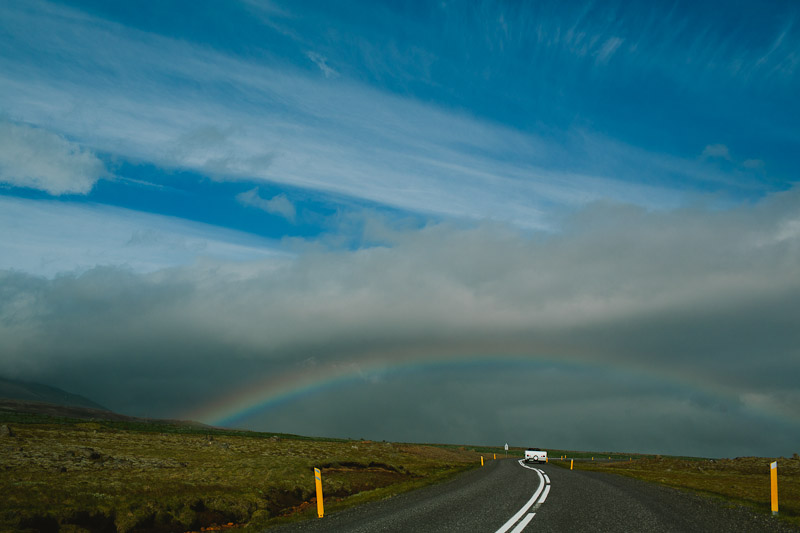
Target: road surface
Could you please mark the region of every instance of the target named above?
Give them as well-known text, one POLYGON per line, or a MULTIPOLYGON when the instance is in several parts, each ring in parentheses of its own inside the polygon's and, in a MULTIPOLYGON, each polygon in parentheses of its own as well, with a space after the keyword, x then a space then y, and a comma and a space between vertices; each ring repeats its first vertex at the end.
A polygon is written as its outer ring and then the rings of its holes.
POLYGON ((768 515, 761 515, 740 507, 728 508, 723 503, 686 492, 615 475, 566 469, 552 465, 526 465, 516 460, 487 461, 486 466, 463 474, 450 481, 306 522, 270 529, 269 533, 347 532, 352 533, 397 532, 475 532, 498 533, 568 532, 800 532, 768 515))

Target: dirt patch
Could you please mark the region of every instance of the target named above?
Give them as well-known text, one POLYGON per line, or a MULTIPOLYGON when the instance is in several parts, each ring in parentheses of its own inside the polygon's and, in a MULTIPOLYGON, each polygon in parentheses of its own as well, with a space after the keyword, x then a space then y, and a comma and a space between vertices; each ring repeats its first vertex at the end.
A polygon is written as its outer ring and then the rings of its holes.
POLYGON ((386 471, 400 473, 405 469, 401 466, 398 468, 384 463, 374 462, 367 463, 351 462, 346 461, 342 462, 336 462, 324 464, 319 467, 324 472, 360 471, 368 470, 375 471, 386 471))
POLYGON ((101 513, 92 513, 85 511, 80 511, 59 519, 49 514, 35 515, 29 516, 22 518, 19 522, 19 529, 25 531, 34 531, 44 533, 58 533, 65 526, 75 526, 93 533, 117 533, 117 529, 115 523, 115 516, 101 513))
POLYGON ((296 488, 292 490, 273 490, 268 493, 265 498, 265 509, 273 516, 285 516, 293 513, 295 509, 308 502, 311 498, 311 493, 300 488, 296 488))

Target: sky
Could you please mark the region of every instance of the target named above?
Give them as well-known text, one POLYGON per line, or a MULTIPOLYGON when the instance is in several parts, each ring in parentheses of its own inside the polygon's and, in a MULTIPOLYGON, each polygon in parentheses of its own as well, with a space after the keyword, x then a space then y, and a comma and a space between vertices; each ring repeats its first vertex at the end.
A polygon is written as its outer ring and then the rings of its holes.
POLYGON ((61 387, 128 415, 179 418, 263 431, 381 440, 523 446, 710 456, 787 456, 800 451, 800 108, 800 7, 794 2, 574 2, 552 1, 332 2, 263 0, 134 2, 10 0, 0 3, 0 376, 61 387))

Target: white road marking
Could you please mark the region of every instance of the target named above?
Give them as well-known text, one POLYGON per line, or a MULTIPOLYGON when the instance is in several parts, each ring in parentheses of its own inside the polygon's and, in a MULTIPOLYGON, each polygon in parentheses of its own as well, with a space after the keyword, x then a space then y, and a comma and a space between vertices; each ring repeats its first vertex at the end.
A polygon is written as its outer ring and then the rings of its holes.
POLYGON ((535 515, 535 513, 529 513, 517 526, 511 533, 521 533, 523 530, 525 528, 535 515))
POLYGON ((540 505, 545 502, 551 488, 551 481, 548 475, 541 469, 528 466, 522 459, 517 462, 523 467, 536 472, 540 481, 538 486, 531 499, 510 519, 499 529, 494 533, 506 533, 514 524, 518 525, 510 533, 521 533, 534 517, 536 513, 531 511, 518 523, 517 522, 532 506, 534 511, 539 508, 540 505))
MULTIPOLYGON (((505 533, 517 522, 538 499, 544 489, 545 485, 544 479, 541 473, 537 469, 531 468, 524 464, 520 459, 519 464, 526 468, 536 471, 539 478, 540 482, 536 490, 530 500, 524 504, 522 508, 513 516, 500 528, 494 533, 505 533)), ((515 532, 523 530, 521 529, 515 529, 515 532)))
POLYGON ((550 491, 551 485, 547 484, 540 498, 537 503, 540 504, 544 503, 550 491))

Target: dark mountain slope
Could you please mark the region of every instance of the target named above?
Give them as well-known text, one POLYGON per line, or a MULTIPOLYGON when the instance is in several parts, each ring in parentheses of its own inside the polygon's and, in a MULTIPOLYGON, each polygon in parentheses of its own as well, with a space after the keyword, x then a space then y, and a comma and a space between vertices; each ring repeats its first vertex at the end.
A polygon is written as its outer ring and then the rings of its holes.
POLYGON ((41 384, 12 380, 0 377, 0 399, 15 400, 25 402, 38 402, 64 406, 77 407, 100 410, 107 410, 106 408, 82 396, 70 393, 58 388, 41 384))

